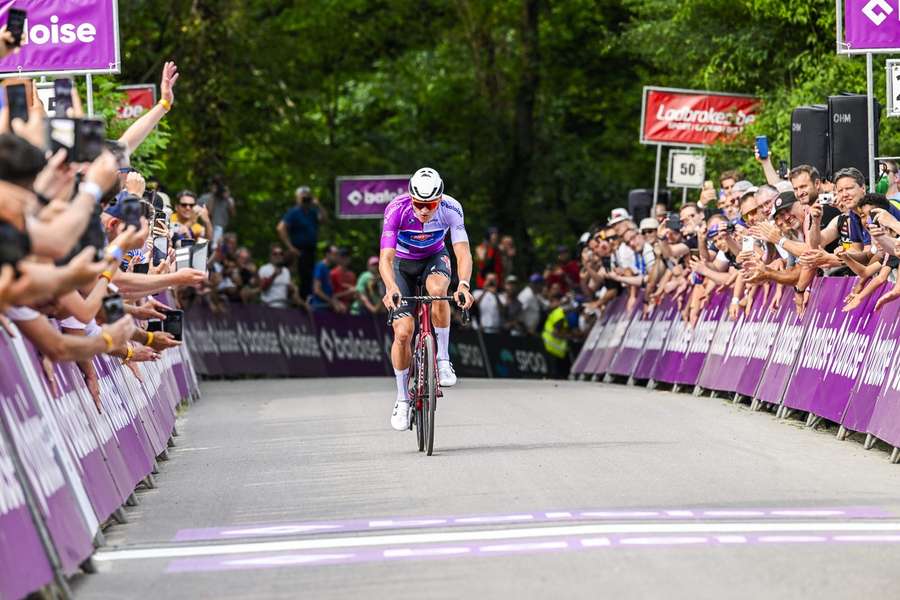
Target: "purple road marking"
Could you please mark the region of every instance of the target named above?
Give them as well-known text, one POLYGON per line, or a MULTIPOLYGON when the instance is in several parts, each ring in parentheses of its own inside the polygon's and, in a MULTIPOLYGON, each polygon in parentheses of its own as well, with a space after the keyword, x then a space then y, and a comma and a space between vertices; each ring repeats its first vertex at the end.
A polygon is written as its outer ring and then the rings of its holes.
POLYGON ((557 522, 563 520, 579 521, 629 519, 671 520, 746 518, 819 518, 838 517, 847 519, 892 517, 897 516, 879 507, 855 506, 851 507, 744 509, 689 509, 679 508, 652 510, 639 510, 619 509, 609 510, 547 511, 528 513, 434 517, 393 517, 359 520, 256 524, 243 527, 239 526, 195 529, 184 529, 177 532, 174 541, 181 542, 266 537, 296 536, 319 531, 340 532, 352 532, 422 528, 455 527, 470 525, 487 525, 508 522, 557 522))
POLYGON ((333 553, 300 552, 180 559, 169 562, 167 573, 202 572, 293 567, 309 567, 407 560, 437 560, 473 556, 498 556, 531 553, 567 552, 594 549, 628 549, 632 551, 684 547, 710 547, 740 544, 751 545, 770 544, 879 543, 900 544, 900 535, 872 534, 836 535, 702 535, 694 536, 672 535, 636 536, 623 534, 600 537, 567 537, 519 542, 485 544, 477 542, 381 549, 363 549, 351 552, 333 553))

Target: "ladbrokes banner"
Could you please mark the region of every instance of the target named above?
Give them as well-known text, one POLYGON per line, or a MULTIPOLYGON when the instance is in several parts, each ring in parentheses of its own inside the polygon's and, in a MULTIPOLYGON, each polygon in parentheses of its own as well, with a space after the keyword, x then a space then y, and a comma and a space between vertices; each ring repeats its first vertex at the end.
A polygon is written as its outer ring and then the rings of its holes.
POLYGON ((0 62, 0 73, 18 72, 27 73, 71 72, 78 73, 118 73, 120 69, 117 15, 117 0, 17 0, 13 1, 0 1, 0 23, 6 23, 10 6, 28 12, 20 53, 9 55, 0 62))
POLYGON ((746 126, 754 121, 760 104, 759 99, 747 96, 723 94, 708 92, 645 87, 640 138, 641 143, 676 145, 707 145, 732 138, 742 132, 746 126))

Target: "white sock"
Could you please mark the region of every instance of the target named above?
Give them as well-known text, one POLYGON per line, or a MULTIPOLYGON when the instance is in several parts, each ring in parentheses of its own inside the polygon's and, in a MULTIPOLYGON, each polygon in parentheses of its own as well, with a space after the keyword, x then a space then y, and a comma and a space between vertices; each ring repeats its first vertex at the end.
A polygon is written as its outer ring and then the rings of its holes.
POLYGON ((436 333, 438 344, 437 357, 438 361, 449 361, 449 344, 450 326, 442 328, 440 327, 433 327, 436 333))
POLYGON ((408 391, 407 387, 409 368, 402 370, 394 369, 398 390, 398 399, 401 398, 408 401, 408 391))

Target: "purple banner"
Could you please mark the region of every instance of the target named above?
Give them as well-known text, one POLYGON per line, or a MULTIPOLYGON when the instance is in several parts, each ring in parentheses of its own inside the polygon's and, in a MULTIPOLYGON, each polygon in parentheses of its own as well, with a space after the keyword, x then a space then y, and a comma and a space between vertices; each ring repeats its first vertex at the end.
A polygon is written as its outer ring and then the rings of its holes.
POLYGON ((844 39, 839 41, 844 43, 848 50, 855 51, 895 49, 900 48, 900 7, 897 0, 844 0, 844 39))
POLYGON ((869 342, 868 351, 865 357, 847 408, 841 421, 842 425, 850 431, 867 432, 875 409, 877 399, 891 373, 896 372, 896 362, 900 356, 900 302, 891 302, 877 314, 878 322, 875 330, 869 342))
MULTIPOLYGON (((0 418, 0 598, 20 598, 51 582, 53 577, 51 568, 28 508, 26 504, 25 493, 18 480, 12 457, 12 448, 6 441, 2 418, 0 418)), ((11 382, 0 363, 0 410, 4 407, 2 397, 6 395, 6 384, 11 382)), ((5 346, 5 340, 0 337, 0 346, 5 346)))
MULTIPOLYGON (((60 460, 67 449, 57 447, 49 420, 42 417, 35 404, 30 385, 22 374, 8 337, 0 331, 0 418, 6 431, 8 440, 20 453, 25 475, 38 504, 38 508, 60 557, 63 570, 68 574, 75 573, 80 563, 93 553, 92 534, 87 529, 74 492, 67 479, 66 469, 60 460)), ((23 370, 29 367, 22 365, 23 370)))
POLYGON ((383 350, 382 339, 371 317, 340 315, 323 311, 315 313, 314 318, 318 334, 319 345, 328 377, 352 374, 354 376, 383 376, 388 374, 387 359, 383 350))
POLYGON ((696 385, 713 339, 720 323, 725 317, 731 294, 719 293, 712 296, 702 311, 698 322, 693 327, 689 327, 689 343, 684 351, 684 357, 677 372, 673 378, 673 383, 685 385, 696 385))
POLYGON ((608 315, 608 311, 597 320, 588 335, 573 365, 571 372, 576 375, 580 375, 586 373, 588 364, 591 362, 594 350, 603 335, 604 330, 608 315))
POLYGON ((277 328, 280 340, 285 356, 287 373, 293 377, 322 377, 326 375, 326 371, 312 318, 306 314, 298 311, 278 311, 282 314, 277 328))
POLYGON ((609 365, 623 340, 631 319, 631 313, 626 309, 627 299, 623 293, 612 302, 608 312, 608 317, 603 332, 594 348, 592 356, 586 368, 587 374, 603 375, 607 370, 609 365))
POLYGON ((651 311, 645 317, 643 307, 643 301, 640 297, 633 310, 627 329, 617 352, 610 361, 607 372, 613 375, 624 376, 631 376, 643 350, 654 319, 651 311))
POLYGON ((841 310, 851 278, 832 278, 819 281, 811 293, 810 304, 807 310, 807 334, 798 356, 796 367, 784 395, 783 404, 790 408, 805 411, 811 411, 814 400, 823 388, 824 372, 832 352, 838 349, 836 342, 842 326, 846 322, 845 315, 841 310))
POLYGON ((654 320, 649 332, 641 355, 635 366, 633 375, 634 379, 641 380, 652 379, 659 358, 662 354, 672 324, 678 316, 678 305, 670 297, 666 296, 659 305, 652 308, 652 316, 654 320))
MULTIPOLYGON (((778 315, 775 320, 781 323, 777 337, 778 343, 774 346, 756 391, 756 398, 762 401, 773 404, 780 404, 782 400, 784 391, 790 379, 798 353, 802 344, 806 330, 806 318, 802 319, 797 316, 794 300, 794 291, 786 289, 782 298, 778 315)), ((809 316, 811 311, 807 309, 805 317, 809 316)))
POLYGON ((0 72, 44 73, 57 72, 92 72, 115 73, 120 72, 117 14, 117 2, 113 0, 16 0, 5 2, 0 10, 0 20, 5 24, 10 6, 27 11, 27 19, 20 52, 7 57, 0 62, 0 72))
POLYGON ((382 218, 386 205, 397 196, 407 192, 409 176, 380 175, 367 177, 337 177, 336 182, 336 213, 339 218, 382 218))
POLYGON ((777 307, 772 308, 773 295, 777 293, 777 286, 773 283, 765 296, 759 288, 750 316, 743 319, 741 329, 733 338, 733 349, 729 348, 730 355, 723 367, 739 374, 735 391, 745 396, 754 397, 768 362, 773 353, 781 326, 781 311, 785 306, 793 308, 794 296, 793 288, 783 287, 777 307), (732 356, 737 362, 731 361, 732 356))
MULTIPOLYGON (((876 403, 868 427, 867 432, 884 441, 894 446, 900 446, 900 369, 896 369, 896 358, 899 352, 895 350, 891 361, 883 366, 888 373, 876 403)), ((893 319, 893 332, 889 342, 896 347, 900 326, 897 322, 900 315, 900 309, 897 300, 881 310, 886 311, 883 317, 886 323, 889 318, 893 319), (887 311, 893 308, 893 313, 887 311)), ((883 361, 889 355, 883 351, 879 355, 878 360, 883 361)))

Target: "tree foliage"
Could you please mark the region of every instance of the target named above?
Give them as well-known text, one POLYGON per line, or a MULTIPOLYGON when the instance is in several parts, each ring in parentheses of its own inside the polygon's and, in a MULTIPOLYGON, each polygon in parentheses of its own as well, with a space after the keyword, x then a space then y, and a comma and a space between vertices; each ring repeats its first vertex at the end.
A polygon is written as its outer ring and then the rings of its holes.
MULTIPOLYGON (((202 188, 213 174, 224 175, 238 201, 237 229, 244 242, 263 250, 298 184, 310 184, 326 206, 333 206, 336 175, 411 172, 422 164, 439 168, 451 193, 463 202, 473 238, 492 223, 515 235, 530 267, 551 256, 558 242, 572 243, 591 222, 602 221, 613 206, 624 205, 628 188, 652 186, 654 151, 637 143, 642 86, 663 85, 758 94, 766 107, 750 134, 766 133, 777 156, 788 158, 790 110, 796 105, 824 101, 831 93, 865 90, 864 61, 834 55, 834 2, 827 0, 506 0, 305 0, 133 0, 120 3, 124 84, 157 80, 164 60, 175 59, 182 74, 176 90, 176 106, 168 120, 170 139, 162 139, 152 154, 167 186, 202 188)), ((349 245, 360 260, 377 250, 378 221, 331 222, 321 239, 349 245)), ((749 144, 714 148, 710 165, 714 170, 739 165, 759 180, 749 144)), ((893 123, 883 126, 882 149, 889 149, 899 133, 893 123)))

